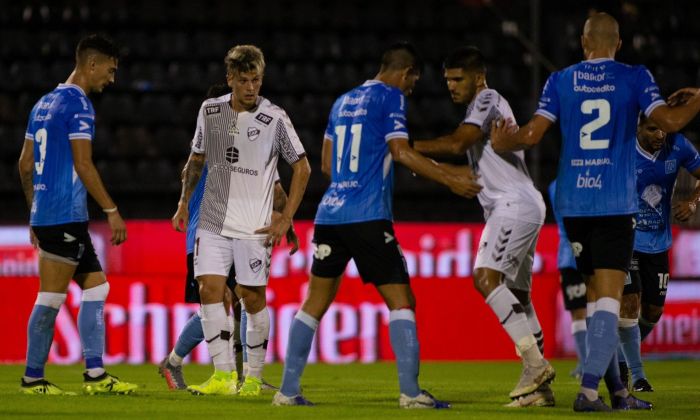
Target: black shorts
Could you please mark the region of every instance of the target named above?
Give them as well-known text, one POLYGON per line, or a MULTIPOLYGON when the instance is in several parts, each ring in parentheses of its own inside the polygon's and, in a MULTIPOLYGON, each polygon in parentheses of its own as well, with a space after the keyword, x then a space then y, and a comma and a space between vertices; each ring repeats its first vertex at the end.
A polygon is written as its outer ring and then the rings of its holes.
POLYGON ((569 311, 579 309, 583 309, 587 308, 586 290, 585 282, 580 272, 573 268, 560 268, 561 281, 561 285, 565 309, 569 311))
POLYGON ((632 285, 625 287, 624 294, 635 293, 641 292, 641 302, 648 304, 663 307, 665 303, 669 278, 669 262, 668 251, 651 254, 634 251, 632 262, 630 268, 630 273, 632 280, 632 285))
POLYGON ((616 216, 581 217, 564 217, 564 223, 565 229, 573 250, 579 272, 585 275, 593 275, 595 269, 611 269, 628 272, 631 260, 634 242, 633 215, 618 215, 616 216))
POLYGON ((409 284, 409 278, 404 257, 394 233, 393 224, 387 220, 378 220, 365 222, 339 225, 315 225, 313 241, 314 247, 314 255, 311 272, 315 276, 332 278, 339 277, 344 271, 350 259, 354 259, 363 282, 373 284, 377 286, 385 284, 409 284))
MULTIPOLYGON (((187 270, 185 290, 185 302, 190 303, 200 303, 199 285, 198 282, 194 276, 194 265, 193 261, 194 253, 187 253, 187 270)), ((227 287, 233 291, 236 285, 235 266, 232 264, 227 280, 227 287)))
POLYGON ((32 229, 38 241, 39 248, 43 257, 77 266, 74 274, 79 274, 97 272, 103 271, 94 249, 88 230, 88 222, 81 222, 77 223, 72 223, 48 226, 34 226, 32 229))

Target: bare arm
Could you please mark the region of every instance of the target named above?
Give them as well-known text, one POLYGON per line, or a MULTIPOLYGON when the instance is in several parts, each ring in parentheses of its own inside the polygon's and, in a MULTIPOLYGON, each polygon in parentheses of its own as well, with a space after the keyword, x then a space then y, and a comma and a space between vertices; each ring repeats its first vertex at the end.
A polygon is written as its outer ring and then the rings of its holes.
POLYGON ((126 241, 127 236, 125 223, 120 215, 116 205, 108 193, 92 160, 92 144, 90 140, 75 139, 77 140, 70 140, 75 170, 88 192, 103 210, 107 215, 108 222, 112 233, 111 241, 113 245, 118 245, 126 241))
POLYGON ((552 125, 552 121, 540 115, 534 115, 532 119, 526 124, 518 129, 511 121, 501 121, 492 123, 491 130, 491 147, 498 153, 509 151, 528 149, 539 143, 548 129, 552 125))
POLYGON ((189 200, 201 177, 205 162, 205 155, 191 152, 183 170, 181 175, 182 183, 181 193, 177 209, 175 214, 171 219, 172 225, 175 230, 183 232, 187 229, 189 219, 188 210, 188 206, 189 200))
POLYGON ((469 148, 483 138, 483 134, 480 128, 472 124, 461 124, 454 132, 448 135, 429 140, 416 141, 413 147, 416 151, 426 156, 437 158, 451 157, 464 155, 469 148))
POLYGON ((697 208, 697 204, 700 200, 700 167, 691 174, 696 178, 695 188, 689 200, 685 201, 680 201, 673 206, 674 217, 682 222, 689 220, 695 213, 697 208))
POLYGON ((455 194, 471 198, 478 194, 482 187, 476 182, 476 178, 469 168, 465 166, 461 167, 450 167, 443 165, 439 165, 424 157, 409 146, 407 138, 397 138, 389 141, 389 148, 394 160, 400 163, 419 175, 445 185, 452 190, 455 194))
POLYGON ((694 88, 686 88, 678 91, 669 97, 669 103, 677 106, 660 105, 651 112, 650 117, 664 131, 668 133, 677 132, 687 125, 700 111, 700 89, 694 88))
POLYGON ((28 208, 31 210, 33 198, 33 171, 34 169, 33 140, 25 138, 18 165, 21 182, 28 208))
POLYGON ((322 157, 321 170, 324 176, 329 180, 331 179, 332 151, 333 146, 331 141, 324 137, 322 148, 322 157))
MULTIPOLYGON (((285 191, 280 182, 276 182, 275 184, 273 202, 273 211, 281 214, 286 206, 287 200, 287 195, 285 191)), ((299 242, 292 222, 290 225, 286 235, 287 242, 291 247, 289 254, 291 255, 295 253, 299 248, 299 242)))

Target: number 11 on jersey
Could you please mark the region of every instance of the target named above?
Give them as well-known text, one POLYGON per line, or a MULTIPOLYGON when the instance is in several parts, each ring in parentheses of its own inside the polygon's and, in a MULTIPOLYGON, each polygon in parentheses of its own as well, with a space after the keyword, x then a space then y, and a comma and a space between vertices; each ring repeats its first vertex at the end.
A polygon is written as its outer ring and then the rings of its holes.
MULTIPOLYGON (((352 124, 350 127, 351 134, 350 155, 350 161, 349 168, 350 172, 357 173, 359 165, 359 156, 362 128, 362 124, 352 124)), ((340 125, 335 127, 335 131, 337 144, 336 151, 336 173, 340 172, 347 128, 347 125, 340 125)))

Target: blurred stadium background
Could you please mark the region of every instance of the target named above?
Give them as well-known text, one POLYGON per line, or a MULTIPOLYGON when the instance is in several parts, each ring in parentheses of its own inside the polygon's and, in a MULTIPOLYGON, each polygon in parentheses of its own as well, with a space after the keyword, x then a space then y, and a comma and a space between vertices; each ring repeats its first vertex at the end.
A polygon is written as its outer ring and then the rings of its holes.
MULTIPOLYGON (((224 81, 223 55, 234 44, 254 43, 266 54, 267 67, 262 94, 287 110, 306 148, 314 171, 297 220, 311 220, 327 183, 320 174, 321 139, 334 97, 376 74, 381 48, 399 39, 415 43, 427 63, 409 105, 409 121, 413 139, 431 138, 454 130, 465 110, 451 103, 442 77, 441 60, 448 50, 464 44, 478 45, 489 59, 488 83, 508 99, 519 121, 529 120, 548 73, 582 59, 579 37, 583 23, 591 10, 607 11, 620 20, 623 44, 618 60, 648 65, 666 97, 681 86, 700 86, 700 4, 693 0, 643 0, 562 2, 551 0, 361 0, 355 1, 287 0, 243 1, 126 0, 18 1, 2 0, 0 8, 0 283, 6 286, 0 312, 2 319, 27 319, 36 290, 36 254, 28 244, 26 230, 27 211, 16 167, 30 109, 39 97, 67 78, 73 66, 74 49, 80 37, 91 32, 107 33, 124 48, 115 85, 92 97, 98 118, 93 158, 129 227, 130 240, 120 249, 106 246, 104 225, 93 223, 93 237, 113 285, 107 309, 111 362, 158 362, 193 308, 181 303, 184 274, 184 238, 172 232, 167 221, 175 210, 180 186, 179 174, 188 154, 198 108, 209 85, 224 81)), ((471 257, 484 220, 476 200, 460 200, 436 184, 412 176, 397 165, 395 215, 400 224, 397 231, 405 250, 413 255, 412 272, 422 307, 421 334, 430 334, 431 309, 449 311, 459 330, 465 317, 483 316, 483 334, 499 335, 479 353, 459 353, 465 349, 423 348, 431 359, 512 358, 510 344, 471 287, 471 257)), ((672 276, 691 281, 670 283, 675 305, 663 316, 669 323, 646 350, 683 356, 700 354, 700 293, 695 278, 700 278, 700 236, 697 217, 677 230, 672 276)), ((321 333, 319 360, 340 362, 390 359, 385 325, 376 329, 378 297, 353 279, 345 284, 334 318, 321 333)), ((556 267, 556 230, 549 225, 540 240, 535 298, 548 334, 548 355, 571 356, 565 314, 561 307, 556 267)), ((283 356, 288 323, 302 293, 308 264, 310 224, 301 222, 302 253, 287 259, 283 247, 274 254, 271 287, 279 340, 270 354, 271 361, 283 356)), ((555 177, 560 138, 553 129, 543 143, 527 154, 531 174, 542 193, 555 177)), ((80 293, 73 288, 59 325, 52 361, 74 363, 81 358, 75 346, 74 318, 80 293)), ((7 336, 16 337, 14 349, 0 355, 0 360, 18 362, 24 357, 24 321, 11 325, 7 336)), ((683 172, 675 193, 686 197, 695 183, 683 172)), ((696 119, 684 132, 697 146, 700 137, 700 119, 696 119)), ((286 186, 290 175, 286 165, 279 166, 286 186)), ((206 361, 206 351, 199 350, 197 360, 206 361)))

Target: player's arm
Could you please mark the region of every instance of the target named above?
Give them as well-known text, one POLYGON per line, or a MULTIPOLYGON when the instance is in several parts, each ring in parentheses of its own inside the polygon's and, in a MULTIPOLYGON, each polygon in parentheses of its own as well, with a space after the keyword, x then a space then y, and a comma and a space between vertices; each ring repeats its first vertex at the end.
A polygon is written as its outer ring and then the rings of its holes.
POLYGON ((679 90, 669 97, 669 103, 676 106, 660 105, 653 109, 649 116, 662 130, 668 133, 677 132, 687 125, 700 111, 700 88, 685 88, 679 90))
POLYGON ((322 155, 321 170, 324 176, 329 180, 331 180, 332 151, 333 148, 332 141, 325 137, 324 138, 322 148, 322 155))
POLYGON ((172 225, 175 230, 183 232, 187 229, 189 216, 188 211, 189 200, 201 177, 205 163, 205 154, 191 152, 182 172, 181 176, 182 184, 180 197, 176 213, 171 220, 172 225))
POLYGON ((528 149, 539 143, 548 129, 552 125, 552 121, 540 115, 536 114, 528 123, 519 128, 511 121, 500 120, 493 123, 491 127, 491 147, 498 153, 528 149))
POLYGON ((33 198, 33 181, 34 159, 33 147, 34 141, 28 138, 25 138, 18 164, 20 179, 28 208, 31 210, 33 198))
POLYGON ((413 149, 426 156, 436 158, 440 158, 460 156, 464 155, 469 148, 483 138, 483 134, 481 130, 478 126, 471 124, 461 124, 453 133, 430 140, 423 140, 414 142, 413 149))
POLYGON ((696 178, 696 182, 694 190, 688 201, 680 201, 673 205, 674 218, 682 222, 686 222, 694 215, 697 209, 697 205, 700 200, 700 168, 696 168, 691 174, 696 178))
MULTIPOLYGON (((277 181, 274 188, 273 207, 273 211, 280 214, 283 212, 287 202, 288 197, 284 189, 281 184, 281 182, 277 181)), ((292 246, 289 253, 291 255, 295 253, 299 248, 299 242, 292 221, 286 235, 287 244, 292 246)))
POLYGON ((388 143, 393 160, 405 166, 416 174, 447 186, 455 194, 469 198, 476 196, 482 188, 477 182, 477 178, 468 166, 459 166, 438 164, 424 157, 409 146, 407 138, 392 138, 388 143))
POLYGON ((107 215, 108 223, 112 232, 112 236, 111 241, 113 245, 118 245, 127 240, 126 224, 119 213, 117 206, 108 193, 94 164, 92 158, 92 144, 91 140, 83 139, 70 139, 75 170, 88 192, 107 215))

